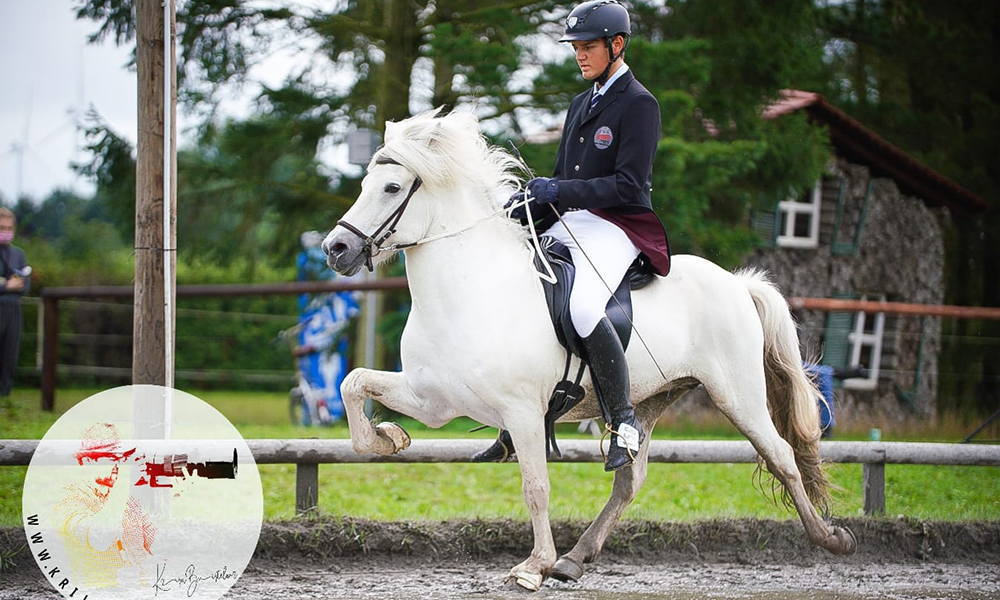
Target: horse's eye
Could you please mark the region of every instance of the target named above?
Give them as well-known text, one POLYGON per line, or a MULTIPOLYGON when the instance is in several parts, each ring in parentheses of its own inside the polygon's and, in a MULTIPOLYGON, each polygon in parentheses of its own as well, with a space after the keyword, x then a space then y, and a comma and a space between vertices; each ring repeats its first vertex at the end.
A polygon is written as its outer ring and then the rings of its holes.
POLYGON ((390 194, 395 194, 399 192, 401 188, 398 184, 394 183, 389 183, 384 187, 384 192, 390 194))

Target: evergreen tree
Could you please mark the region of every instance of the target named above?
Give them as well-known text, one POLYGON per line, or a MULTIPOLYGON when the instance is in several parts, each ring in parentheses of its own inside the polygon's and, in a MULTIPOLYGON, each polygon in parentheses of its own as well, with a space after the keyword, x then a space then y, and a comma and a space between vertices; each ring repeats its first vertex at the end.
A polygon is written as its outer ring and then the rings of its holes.
MULTIPOLYGON (((837 3, 823 3, 822 18, 832 70, 828 95, 830 100, 921 161, 986 199, 995 209, 985 215, 953 214, 953 227, 947 236, 947 276, 946 303, 1000 307, 1000 219, 995 208, 1000 200, 1000 141, 994 133, 1000 129, 1000 79, 992 62, 1000 49, 1000 13, 994 3, 965 0, 938 3, 933 0, 851 0, 837 3)), ((938 409, 990 414, 1000 406, 1000 355, 960 344, 959 339, 973 337, 1000 338, 1000 326, 995 322, 945 320, 938 409)))

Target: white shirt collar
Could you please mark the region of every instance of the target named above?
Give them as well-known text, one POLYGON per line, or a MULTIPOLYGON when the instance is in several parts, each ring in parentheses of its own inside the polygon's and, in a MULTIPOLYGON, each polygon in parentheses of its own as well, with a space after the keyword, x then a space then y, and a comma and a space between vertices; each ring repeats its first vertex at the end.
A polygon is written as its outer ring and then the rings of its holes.
POLYGON ((594 95, 603 95, 611 86, 616 80, 630 70, 627 64, 623 63, 609 78, 605 84, 598 89, 597 83, 594 84, 594 95))

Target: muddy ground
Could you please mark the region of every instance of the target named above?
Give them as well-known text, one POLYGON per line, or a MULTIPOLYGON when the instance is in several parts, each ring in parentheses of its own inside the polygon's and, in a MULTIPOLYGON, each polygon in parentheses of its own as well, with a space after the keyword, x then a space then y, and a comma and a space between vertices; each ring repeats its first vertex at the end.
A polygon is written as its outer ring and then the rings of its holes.
MULTIPOLYGON (((1000 599, 1000 522, 933 523, 899 519, 849 519, 837 521, 852 528, 859 540, 859 552, 851 557, 835 557, 808 544, 797 521, 733 520, 680 523, 625 522, 617 530, 602 555, 576 584, 550 581, 533 597, 566 600, 750 599, 765 600, 807 599, 833 600, 945 598, 964 599, 1000 599)), ((524 598, 526 594, 503 587, 505 573, 531 551, 531 532, 528 523, 508 521, 452 521, 440 523, 391 523, 325 518, 265 524, 253 562, 225 598, 283 600, 314 598, 386 599, 435 598, 446 600, 524 598)), ((0 557, 13 555, 14 566, 0 575, 0 600, 58 598, 25 549, 22 530, 0 528, 0 557)), ((583 531, 586 523, 555 523, 554 532, 558 549, 566 551, 583 531)))

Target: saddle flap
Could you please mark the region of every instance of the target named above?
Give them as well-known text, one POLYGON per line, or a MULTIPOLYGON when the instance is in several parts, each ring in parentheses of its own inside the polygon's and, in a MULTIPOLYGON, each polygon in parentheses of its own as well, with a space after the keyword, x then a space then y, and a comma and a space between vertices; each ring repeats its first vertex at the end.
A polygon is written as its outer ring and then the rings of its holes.
MULTIPOLYGON (((581 345, 572 323, 569 310, 572 285, 575 278, 575 268, 568 248, 550 236, 539 236, 539 244, 556 277, 555 285, 543 279, 543 287, 547 306, 558 341, 568 352, 581 356, 581 345)), ((544 268, 541 256, 535 255, 535 267, 541 272, 544 268)))

